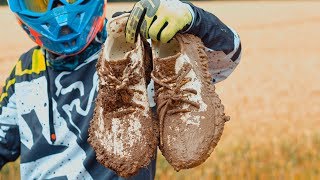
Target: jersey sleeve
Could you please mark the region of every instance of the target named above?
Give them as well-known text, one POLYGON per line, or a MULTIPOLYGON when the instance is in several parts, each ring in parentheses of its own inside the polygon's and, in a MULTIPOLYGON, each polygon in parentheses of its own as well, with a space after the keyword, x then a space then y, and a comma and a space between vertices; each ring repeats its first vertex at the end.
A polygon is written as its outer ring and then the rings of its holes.
POLYGON ((190 10, 193 15, 193 19, 192 23, 188 29, 183 33, 189 33, 198 36, 203 42, 206 47, 206 52, 209 58, 209 69, 212 76, 212 82, 215 83, 219 82, 225 79, 230 75, 240 62, 241 56, 241 44, 239 36, 234 30, 226 25, 222 22, 214 15, 200 8, 195 6, 189 2, 185 2, 190 5, 190 10))
POLYGON ((16 80, 15 77, 15 67, 7 79, 1 93, 0 100, 0 169, 8 162, 15 161, 19 157, 20 153, 20 137, 19 130, 17 122, 18 118, 17 117, 16 98, 14 86, 16 80))

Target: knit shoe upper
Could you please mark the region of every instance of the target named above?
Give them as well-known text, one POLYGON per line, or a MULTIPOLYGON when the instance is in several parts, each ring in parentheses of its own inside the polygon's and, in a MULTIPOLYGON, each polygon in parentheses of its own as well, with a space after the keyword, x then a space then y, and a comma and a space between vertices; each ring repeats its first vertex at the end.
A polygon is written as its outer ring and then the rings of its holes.
POLYGON ((224 108, 218 96, 215 92, 215 87, 211 82, 210 75, 208 71, 208 58, 204 50, 204 46, 200 39, 192 35, 185 34, 183 35, 178 34, 171 42, 167 44, 153 43, 153 68, 152 77, 155 82, 156 98, 157 107, 160 129, 160 149, 165 157, 172 166, 177 170, 195 167, 205 161, 210 155, 219 140, 222 133, 225 121, 229 119, 224 115, 224 108))
POLYGON ((125 38, 124 29, 127 16, 123 15, 111 20, 108 25, 109 35, 107 39, 102 53, 97 65, 97 70, 99 77, 99 89, 94 116, 90 124, 89 133, 89 142, 96 152, 98 161, 105 166, 113 170, 121 176, 128 177, 135 174, 141 168, 147 166, 155 154, 157 143, 156 125, 152 118, 147 96, 145 70, 145 51, 143 43, 139 35, 137 44, 126 43, 125 38))

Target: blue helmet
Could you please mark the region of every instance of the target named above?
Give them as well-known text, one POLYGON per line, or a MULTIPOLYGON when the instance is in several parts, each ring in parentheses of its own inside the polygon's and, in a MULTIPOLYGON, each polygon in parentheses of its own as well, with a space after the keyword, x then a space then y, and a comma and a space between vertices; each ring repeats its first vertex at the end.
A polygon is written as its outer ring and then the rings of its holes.
POLYGON ((42 47, 56 54, 63 55, 71 55, 79 53, 87 47, 99 31, 102 31, 104 24, 106 8, 105 0, 8 0, 9 7, 16 15, 20 24, 24 30, 30 37, 35 42, 42 47))

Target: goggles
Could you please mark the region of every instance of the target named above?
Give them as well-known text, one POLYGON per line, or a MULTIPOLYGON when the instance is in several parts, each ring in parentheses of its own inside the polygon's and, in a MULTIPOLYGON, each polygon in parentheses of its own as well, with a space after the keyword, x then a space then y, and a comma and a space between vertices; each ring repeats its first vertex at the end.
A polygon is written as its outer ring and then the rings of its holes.
POLYGON ((12 11, 18 13, 31 16, 40 16, 51 10, 53 6, 59 6, 59 2, 62 5, 71 5, 69 4, 76 5, 81 3, 86 0, 8 0, 9 5, 12 11))

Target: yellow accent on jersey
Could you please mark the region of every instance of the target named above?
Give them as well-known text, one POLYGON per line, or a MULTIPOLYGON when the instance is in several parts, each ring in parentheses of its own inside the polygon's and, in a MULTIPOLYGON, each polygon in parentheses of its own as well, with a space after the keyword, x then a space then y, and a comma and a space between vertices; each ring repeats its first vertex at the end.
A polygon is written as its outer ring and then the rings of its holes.
MULTIPOLYGON (((0 102, 2 102, 4 98, 8 96, 8 94, 9 93, 5 92, 3 93, 2 93, 0 98, 0 102)), ((0 106, 1 108, 1 103, 0 106)))
POLYGON ((33 74, 31 73, 39 74, 41 72, 46 70, 45 59, 43 54, 42 53, 41 49, 35 49, 32 56, 32 65, 31 69, 28 69, 22 70, 22 62, 23 61, 19 60, 16 66, 16 70, 15 75, 17 76, 21 76, 27 74, 33 74))
POLYGON ((12 78, 14 79, 9 80, 6 86, 6 91, 8 91, 8 89, 9 89, 12 84, 13 86, 16 81, 16 78, 12 78))
POLYGON ((8 94, 7 92, 9 88, 13 85, 15 85, 13 84, 17 81, 16 80, 14 77, 13 79, 9 80, 6 85, 5 92, 2 93, 0 97, 0 103, 6 96, 7 98, 8 94))
MULTIPOLYGON (((41 50, 42 49, 35 49, 32 56, 32 65, 31 69, 26 69, 22 70, 22 61, 20 60, 17 62, 15 72, 15 76, 22 76, 27 74, 31 74, 33 73, 38 74, 41 72, 46 70, 46 62, 43 54, 41 50)), ((8 90, 11 86, 15 84, 16 80, 16 78, 13 78, 6 83, 5 87, 5 91, 3 92, 2 93, 0 97, 0 102, 2 102, 4 98, 6 98, 8 95, 8 90)), ((1 104, 0 106, 1 108, 1 104)))

